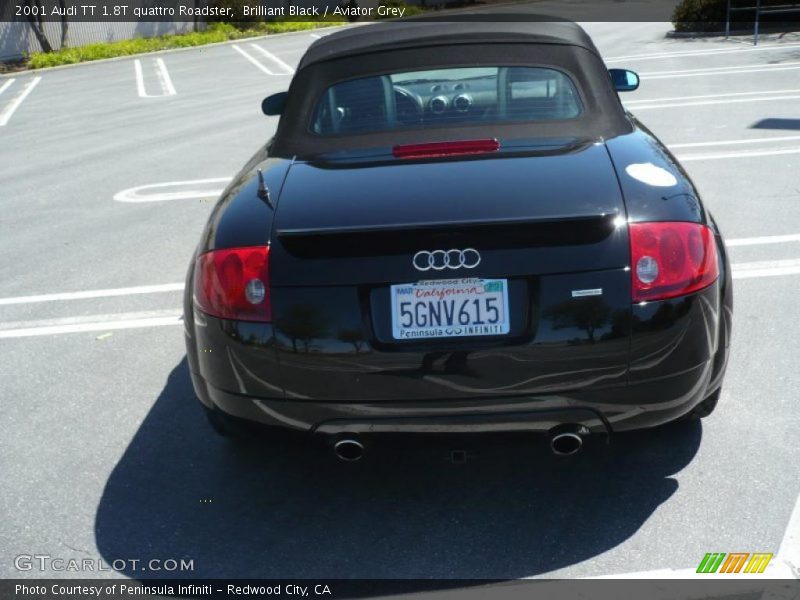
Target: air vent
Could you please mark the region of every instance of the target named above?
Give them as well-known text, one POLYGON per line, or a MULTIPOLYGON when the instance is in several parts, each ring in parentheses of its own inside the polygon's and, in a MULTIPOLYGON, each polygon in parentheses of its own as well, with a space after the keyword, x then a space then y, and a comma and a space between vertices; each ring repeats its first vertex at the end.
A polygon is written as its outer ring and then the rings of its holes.
POLYGON ((431 111, 435 114, 443 114, 447 110, 449 103, 447 97, 443 96, 436 96, 430 100, 429 106, 431 111))

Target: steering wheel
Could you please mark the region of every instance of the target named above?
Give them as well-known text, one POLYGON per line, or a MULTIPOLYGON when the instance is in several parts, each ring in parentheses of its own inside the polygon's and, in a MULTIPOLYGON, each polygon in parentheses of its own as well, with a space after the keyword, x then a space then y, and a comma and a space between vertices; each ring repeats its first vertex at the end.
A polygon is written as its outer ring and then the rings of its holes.
POLYGON ((405 88, 394 86, 397 120, 404 125, 411 125, 421 122, 424 112, 422 102, 420 98, 405 88))

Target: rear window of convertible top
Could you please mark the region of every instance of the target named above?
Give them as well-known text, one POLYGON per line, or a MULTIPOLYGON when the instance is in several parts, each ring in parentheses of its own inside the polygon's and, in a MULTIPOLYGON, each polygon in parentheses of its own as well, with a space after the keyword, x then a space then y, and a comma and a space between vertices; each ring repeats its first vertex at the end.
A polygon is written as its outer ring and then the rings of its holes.
POLYGON ((564 72, 544 67, 493 67, 462 67, 388 74, 345 81, 329 87, 320 98, 313 113, 311 131, 320 135, 360 134, 403 128, 442 127, 510 121, 536 122, 573 119, 581 115, 582 107, 575 85, 564 72))

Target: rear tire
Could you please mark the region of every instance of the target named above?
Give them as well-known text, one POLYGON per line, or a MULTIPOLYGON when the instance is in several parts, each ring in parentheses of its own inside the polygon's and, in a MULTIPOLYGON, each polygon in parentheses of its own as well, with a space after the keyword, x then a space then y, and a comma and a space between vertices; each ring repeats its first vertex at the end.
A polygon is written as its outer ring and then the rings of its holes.
POLYGON ((713 413, 718 403, 721 390, 721 388, 719 388, 700 403, 686 415, 681 420, 690 421, 702 419, 707 417, 713 413))

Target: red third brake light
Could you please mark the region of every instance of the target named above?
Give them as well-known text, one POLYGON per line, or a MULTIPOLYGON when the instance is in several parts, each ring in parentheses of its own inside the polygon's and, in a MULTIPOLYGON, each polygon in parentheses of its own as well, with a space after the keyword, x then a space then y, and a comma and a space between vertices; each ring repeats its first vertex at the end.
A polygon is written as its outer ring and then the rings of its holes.
POLYGON ((631 253, 632 298, 634 302, 660 300, 688 294, 704 288, 713 283, 719 276, 716 246, 713 232, 705 225, 683 222, 653 222, 649 223, 633 223, 629 225, 631 253))
POLYGON ((442 157, 458 155, 469 155, 493 152, 499 150, 501 144, 495 139, 482 139, 476 140, 453 141, 400 145, 394 147, 392 152, 395 157, 404 159, 442 157))
POLYGON ((204 312, 219 318, 249 321, 272 322, 269 277, 269 247, 260 246, 216 250, 200 255, 196 262, 194 274, 194 297, 197 307, 204 312))

